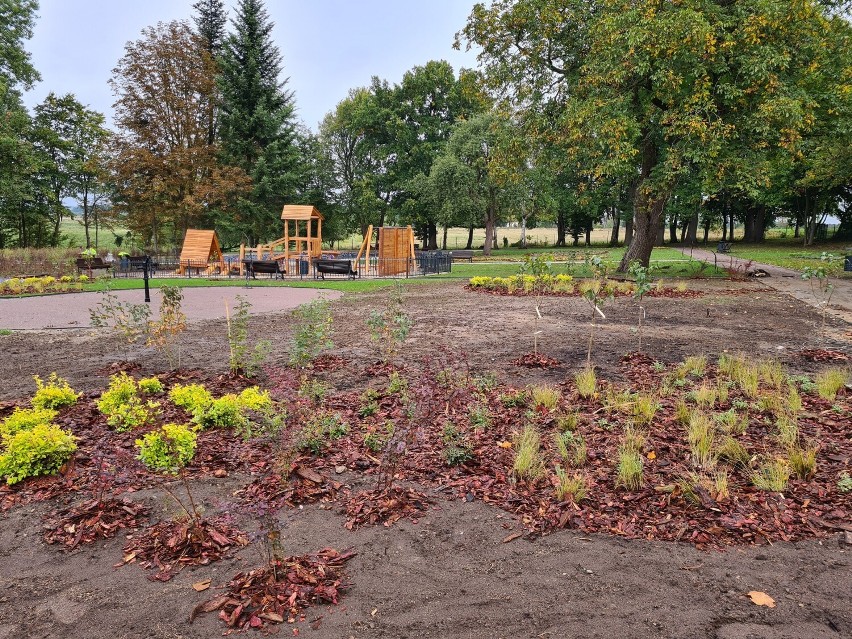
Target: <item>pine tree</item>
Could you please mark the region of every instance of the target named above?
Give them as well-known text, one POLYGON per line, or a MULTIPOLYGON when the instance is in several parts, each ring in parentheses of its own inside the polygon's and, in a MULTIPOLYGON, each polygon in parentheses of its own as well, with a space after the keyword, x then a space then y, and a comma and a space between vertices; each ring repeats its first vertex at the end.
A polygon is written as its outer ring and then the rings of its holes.
POLYGON ((280 236, 280 212, 282 204, 293 196, 300 156, 295 141, 295 109, 293 93, 286 89, 287 80, 280 80, 282 60, 279 50, 272 42, 271 33, 273 26, 261 0, 240 0, 233 23, 234 31, 226 38, 220 62, 221 70, 222 112, 220 134, 225 162, 241 168, 253 179, 252 193, 242 201, 238 218, 220 220, 221 225, 245 234, 251 242, 280 236))
POLYGON ((198 0, 192 5, 195 12, 193 19, 198 33, 204 42, 209 53, 215 58, 220 55, 226 34, 225 29, 227 18, 223 0, 198 0))

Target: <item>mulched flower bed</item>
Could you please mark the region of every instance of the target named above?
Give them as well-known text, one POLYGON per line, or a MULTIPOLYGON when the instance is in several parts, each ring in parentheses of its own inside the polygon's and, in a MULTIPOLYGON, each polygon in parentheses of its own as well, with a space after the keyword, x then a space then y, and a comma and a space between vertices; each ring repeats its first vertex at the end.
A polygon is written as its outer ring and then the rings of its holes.
POLYGON ((304 620, 303 614, 306 609, 317 604, 338 604, 341 596, 349 586, 344 566, 356 553, 349 551, 340 552, 329 547, 315 553, 275 560, 272 564, 246 572, 239 572, 228 585, 226 593, 215 597, 194 608, 190 618, 191 623, 199 614, 219 611, 219 618, 232 630, 264 629, 270 624, 291 623, 304 620))
POLYGON ((233 548, 248 545, 248 539, 244 533, 223 520, 200 520, 172 520, 162 521, 148 528, 130 539, 124 547, 124 557, 121 565, 136 563, 144 569, 157 571, 148 578, 158 581, 168 581, 188 565, 204 565, 222 558, 233 548))
POLYGON ((291 507, 319 502, 330 502, 335 500, 338 492, 343 484, 332 480, 308 468, 297 464, 286 479, 278 473, 266 473, 235 494, 246 503, 266 503, 270 508, 277 509, 285 506, 291 507))
POLYGON ((388 528, 401 519, 406 518, 416 523, 421 515, 427 510, 430 500, 423 494, 413 489, 394 485, 389 488, 365 491, 354 495, 345 505, 347 520, 344 526, 350 531, 365 525, 374 525, 381 524, 388 528))
POLYGON ((121 529, 135 529, 141 527, 150 510, 147 506, 122 499, 107 498, 102 500, 91 499, 60 511, 46 521, 44 539, 49 544, 61 544, 68 550, 72 550, 82 544, 91 544, 98 540, 113 538, 121 529))
POLYGON ((844 362, 849 361, 849 356, 846 354, 838 351, 825 349, 807 349, 796 352, 795 356, 799 357, 808 361, 817 362, 844 362))

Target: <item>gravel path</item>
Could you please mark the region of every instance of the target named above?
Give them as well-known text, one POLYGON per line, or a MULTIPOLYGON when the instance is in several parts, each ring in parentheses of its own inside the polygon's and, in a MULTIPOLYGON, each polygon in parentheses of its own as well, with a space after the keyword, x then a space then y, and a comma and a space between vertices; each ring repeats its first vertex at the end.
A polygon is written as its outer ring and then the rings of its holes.
MULTIPOLYGON (((302 288, 268 287, 246 289, 231 287, 201 287, 183 289, 184 300, 181 307, 189 321, 224 319, 226 303, 231 312, 236 305, 236 297, 240 296, 251 302, 253 315, 290 310, 315 299, 321 295, 330 300, 337 299, 343 294, 339 291, 302 288)), ((32 330, 86 328, 90 327, 90 310, 98 305, 104 297, 99 293, 71 293, 0 300, 0 329, 21 330, 32 330)), ((124 290, 113 293, 123 302, 140 303, 144 301, 143 290, 124 290)), ((159 289, 151 289, 151 305, 152 318, 157 318, 161 297, 159 289)))

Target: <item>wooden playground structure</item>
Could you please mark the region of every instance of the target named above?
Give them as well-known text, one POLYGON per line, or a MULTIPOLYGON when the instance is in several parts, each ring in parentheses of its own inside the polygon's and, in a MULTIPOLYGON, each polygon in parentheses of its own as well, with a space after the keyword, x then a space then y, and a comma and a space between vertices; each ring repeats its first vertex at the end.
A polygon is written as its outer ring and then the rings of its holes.
MULTIPOLYGON (((415 261, 414 234, 411 226, 405 227, 378 227, 377 249, 375 260, 375 270, 377 276, 390 276, 411 272, 415 261)), ((356 266, 360 271, 363 257, 363 272, 369 273, 372 266, 370 253, 374 231, 374 227, 370 224, 355 260, 356 266)))
MULTIPOLYGON (((283 261, 281 271, 289 274, 291 270, 291 258, 309 262, 322 256, 322 228, 323 216, 316 208, 310 205, 285 205, 282 211, 281 218, 284 222, 284 236, 267 244, 259 244, 256 248, 254 259, 258 261, 283 261)), ((241 245, 240 264, 240 274, 243 274, 243 261, 245 257, 245 247, 241 245)))
POLYGON ((192 269, 199 271, 204 270, 207 275, 227 273, 227 268, 221 248, 215 231, 211 230, 188 229, 185 236, 177 270, 178 275, 185 275, 192 269))

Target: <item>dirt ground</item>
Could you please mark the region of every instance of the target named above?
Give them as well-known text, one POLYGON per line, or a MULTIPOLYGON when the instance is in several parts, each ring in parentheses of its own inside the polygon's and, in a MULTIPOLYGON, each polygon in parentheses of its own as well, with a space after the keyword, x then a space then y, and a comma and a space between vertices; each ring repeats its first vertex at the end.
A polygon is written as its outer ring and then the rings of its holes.
MULTIPOLYGON (((418 521, 346 531, 345 516, 322 504, 281 511, 285 550, 293 555, 326 547, 352 548, 359 554, 347 564, 352 586, 339 606, 310 608, 305 623, 280 627, 279 635, 324 638, 388 638, 643 637, 757 639, 852 637, 850 548, 841 537, 788 544, 737 547, 724 552, 696 550, 692 545, 624 539, 564 530, 532 540, 502 541, 521 527, 509 514, 483 503, 449 500, 433 492, 437 505, 418 521), (753 590, 766 592, 778 602, 775 608, 756 607, 745 594, 753 590)), ((137 566, 114 567, 121 559, 122 537, 66 554, 41 541, 42 516, 66 503, 61 499, 15 507, 0 516, 0 638, 196 638, 221 636, 223 627, 213 613, 187 623, 191 610, 211 594, 192 590, 192 583, 212 578, 214 589, 240 570, 262 562, 253 545, 220 562, 184 571, 168 584, 149 581, 137 566)), ((473 371, 493 371, 506 383, 559 382, 584 363, 590 311, 583 301, 575 298, 547 299, 542 308, 540 350, 564 364, 549 370, 517 368, 511 360, 531 351, 535 326, 532 300, 467 292, 460 283, 412 286, 404 300, 415 326, 399 358, 414 367, 425 358, 465 360, 473 371)), ((662 362, 674 362, 690 355, 740 351, 781 360, 793 372, 812 372, 821 366, 794 356, 798 350, 817 347, 819 316, 803 303, 754 283, 696 282, 705 295, 692 299, 647 299, 646 351, 662 362)), ((57 371, 79 391, 105 388, 110 364, 127 356, 119 339, 83 330, 22 332, 0 338, 0 401, 24 398, 35 389, 30 376, 57 371)), ((349 363, 326 377, 338 391, 365 386, 365 369, 379 358, 364 326, 370 310, 382 306, 386 292, 345 296, 334 303, 336 352, 349 363)), ((635 349, 637 307, 623 298, 607 305, 592 355, 602 378, 616 378, 620 356, 635 349)), ((193 321, 184 338, 182 366, 216 373, 227 368, 227 339, 221 321, 193 321)), ((262 314, 252 318, 251 339, 271 339, 273 361, 286 362, 292 323, 289 314, 262 314)), ((209 513, 228 511, 233 493, 249 481, 236 471, 223 478, 198 480, 196 487, 209 513)), ((165 362, 152 350, 134 346, 129 354, 147 374, 165 371, 165 362)), ((829 348, 850 353, 850 325, 831 319, 829 348)), ((164 516, 171 508, 158 490, 133 495, 164 516)), ((373 480, 344 472, 336 478, 355 489, 373 480)))

